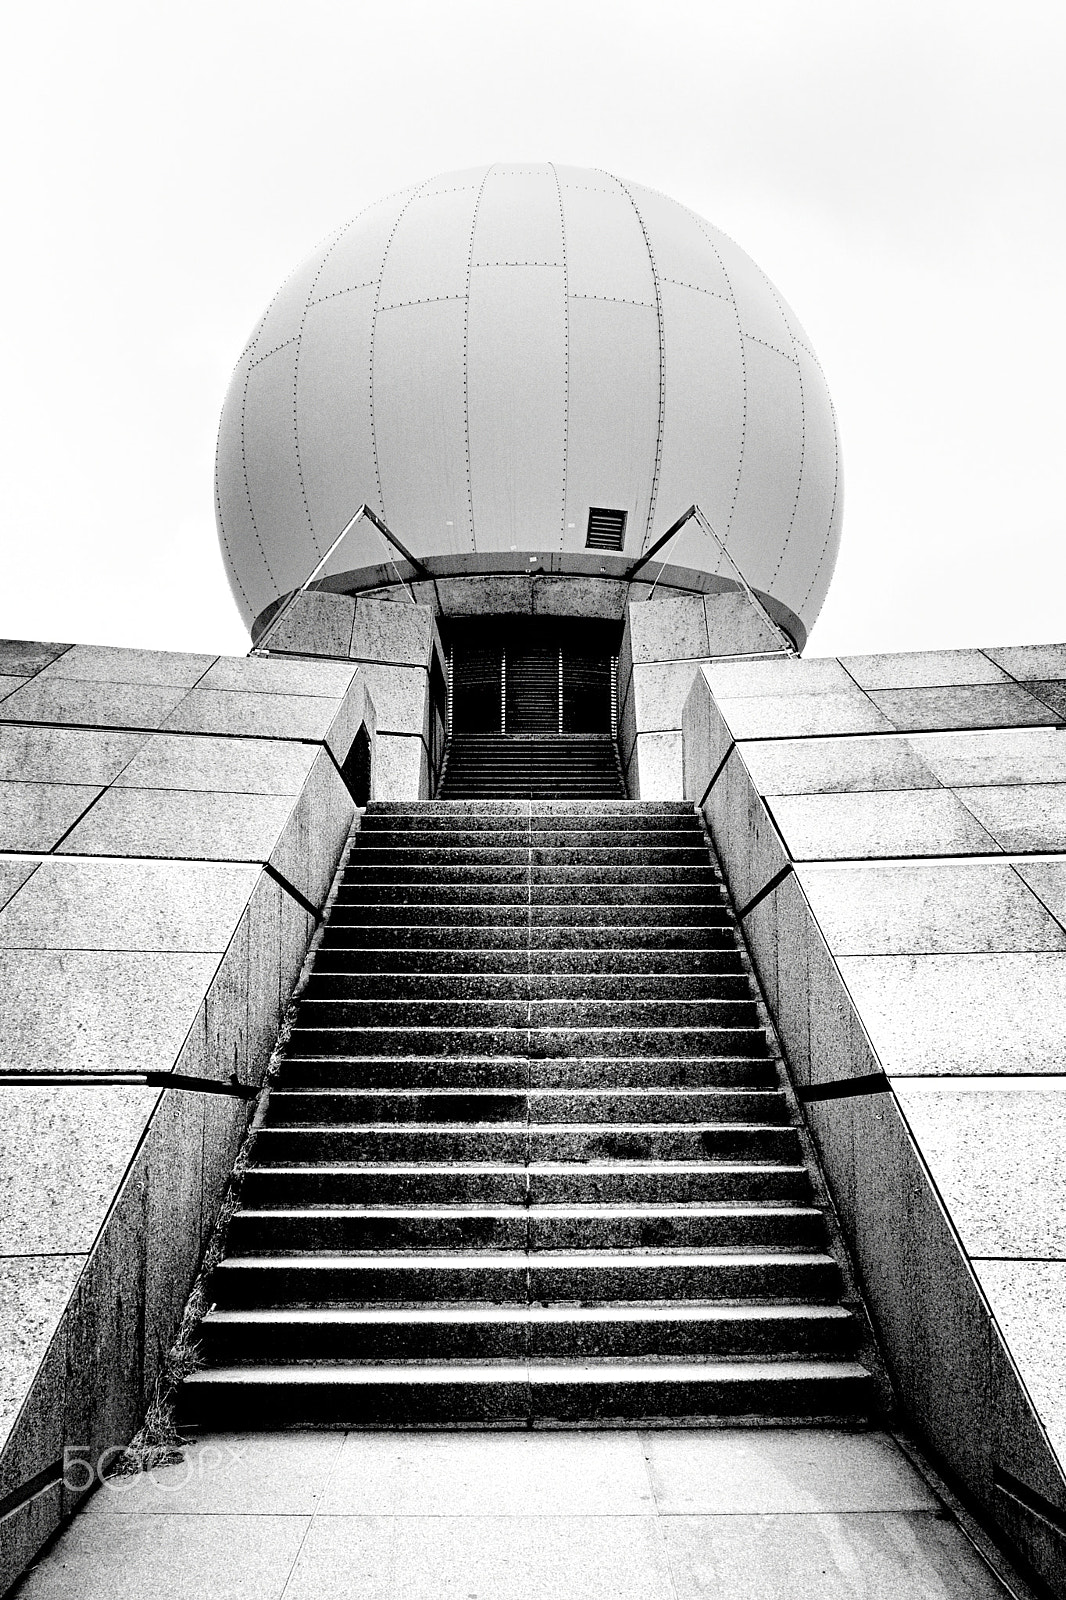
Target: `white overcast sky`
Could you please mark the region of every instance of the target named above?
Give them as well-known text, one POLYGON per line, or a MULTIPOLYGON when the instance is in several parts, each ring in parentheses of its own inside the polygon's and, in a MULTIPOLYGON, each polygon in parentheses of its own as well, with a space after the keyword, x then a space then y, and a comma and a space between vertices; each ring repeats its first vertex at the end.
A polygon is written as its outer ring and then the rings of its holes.
POLYGON ((3 145, 3 472, 0 635, 242 653, 248 646, 218 556, 211 495, 215 427, 228 376, 252 325, 282 279, 318 239, 373 198, 441 170, 492 160, 551 160, 608 168, 676 196, 736 237, 791 300, 819 352, 838 409, 846 473, 844 537, 835 580, 808 649, 817 654, 1066 638, 1066 316, 1066 9, 1059 3, 922 0, 703 0, 685 3, 376 0, 372 3, 55 1, 13 8, 5 20, 0 123, 3 145))

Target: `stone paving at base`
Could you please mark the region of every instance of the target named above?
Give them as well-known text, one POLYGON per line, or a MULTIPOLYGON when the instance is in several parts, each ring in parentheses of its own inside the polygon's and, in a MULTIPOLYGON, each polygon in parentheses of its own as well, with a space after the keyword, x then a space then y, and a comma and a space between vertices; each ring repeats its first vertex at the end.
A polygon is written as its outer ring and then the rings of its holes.
POLYGON ((548 1600, 704 1600, 711 1596, 744 1600, 991 1600, 1008 1594, 911 1462, 887 1434, 815 1429, 654 1431, 211 1434, 187 1448, 184 1463, 104 1485, 12 1594, 21 1600, 167 1600, 548 1600))

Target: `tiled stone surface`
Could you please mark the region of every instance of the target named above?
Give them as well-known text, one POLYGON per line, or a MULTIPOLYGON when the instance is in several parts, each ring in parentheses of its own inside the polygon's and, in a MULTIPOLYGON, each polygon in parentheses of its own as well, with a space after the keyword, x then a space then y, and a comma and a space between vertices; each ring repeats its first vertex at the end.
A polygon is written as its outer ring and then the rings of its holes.
POLYGON ((1039 783, 1028 785, 1018 784, 967 788, 962 794, 965 804, 1006 851, 1066 851, 1066 783, 1039 783))
POLYGON ((1038 861, 1017 863, 1016 872, 1038 897, 1054 918, 1066 929, 1066 860, 1042 862, 1038 861))
POLYGON ((72 647, 68 645, 24 640, 0 640, 0 674, 10 674, 22 677, 31 677, 72 647))
POLYGON ((66 1594, 153 1596, 166 1591, 168 1565, 201 1600, 243 1595, 241 1558, 253 1543, 258 1548, 248 1567, 258 1600, 347 1600, 352 1594, 390 1600, 419 1595, 534 1600, 562 1595, 607 1600, 713 1600, 725 1594, 772 1600, 782 1595, 947 1600, 1005 1594, 895 1443, 882 1434, 852 1435, 814 1428, 656 1432, 353 1433, 345 1437, 316 1434, 208 1436, 187 1451, 184 1465, 102 1488, 26 1581, 18 1600, 55 1600, 66 1594), (278 1572, 270 1562, 280 1549, 290 1557, 278 1572), (278 1528, 298 1534, 286 1547, 278 1528))
POLYGON ((957 1527, 929 1513, 900 1512, 877 1515, 739 1517, 726 1519, 672 1518, 665 1529, 675 1600, 706 1600, 726 1592, 735 1600, 763 1600, 786 1595, 792 1600, 846 1600, 867 1595, 893 1600, 1006 1600, 1006 1592, 957 1527))
POLYGON ((120 684, 190 687, 200 679, 217 658, 209 655, 131 649, 93 645, 75 644, 42 670, 40 676, 42 681, 60 678, 120 684))
MULTIPOLYGON (((165 719, 166 730, 296 740, 323 740, 335 716, 337 707, 335 699, 306 693, 284 693, 231 691, 198 687, 187 693, 165 719)), ((163 718, 152 726, 164 726, 163 718)), ((315 670, 320 670, 322 664, 314 663, 315 670)))
POLYGON ((6 906, 37 868, 38 864, 34 861, 4 859, 0 857, 0 912, 6 906))
POLYGON ((896 1090, 909 1124, 969 1254, 981 1257, 1054 1257, 1066 1262, 1066 1077, 1044 1085, 1041 1080, 995 1079, 973 1086, 897 1080, 896 1090), (1039 1162, 1031 1157, 1039 1149, 1039 1162))
POLYGON ((940 1504, 914 1467, 887 1436, 877 1432, 857 1434, 831 1429, 783 1429, 775 1430, 712 1430, 707 1432, 667 1431, 646 1434, 644 1446, 658 1510, 669 1516, 936 1510, 940 1504))
POLYGON ((198 680, 198 687, 203 691, 239 692, 245 694, 259 694, 340 698, 351 685, 357 670, 349 664, 318 660, 309 661, 283 656, 263 657, 222 657, 198 680))
POLYGON ((188 691, 180 686, 91 681, 59 677, 47 678, 41 674, 3 700, 3 717, 8 720, 150 730, 159 728, 186 697, 188 691))
POLYGON ((147 740, 148 735, 114 730, 0 725, 0 779, 57 783, 105 785, 115 780, 147 740))
POLYGON ((218 963, 217 955, 76 951, 0 950, 0 1068, 10 1072, 115 1073, 171 1069, 218 963))
POLYGON ((808 660, 790 658, 779 661, 739 662, 717 661, 708 670, 707 677, 717 700, 770 696, 790 698, 809 695, 821 697, 840 695, 862 699, 851 676, 835 658, 815 658, 808 660))
POLYGON ((377 713, 377 725, 380 732, 399 732, 420 735, 424 734, 427 709, 427 676, 424 668, 401 665, 374 664, 364 668, 363 673, 377 713))
POLYGON ((1054 723, 1056 714, 1019 684, 1000 684, 870 691, 870 697, 892 724, 902 731, 1008 727, 1054 723))
POLYGON ((1066 679, 1066 644, 1048 644, 1008 647, 986 648, 985 653, 1011 676, 1022 681, 1033 679, 1039 680, 1066 679))
POLYGON ((299 793, 316 753, 314 745, 278 740, 239 739, 159 733, 150 737, 115 779, 116 787, 127 787, 172 790, 186 789, 241 793, 292 795, 299 793))
POLYGON ((842 658, 841 664, 861 687, 867 690, 954 686, 1008 682, 1008 674, 979 649, 912 652, 842 658))
POLYGON ((0 913, 0 948, 23 949, 223 952, 259 877, 256 866, 104 859, 96 862, 55 859, 43 862, 23 892, 0 913))
MULTIPOLYGON (((736 739, 769 739, 885 732, 892 732, 893 725, 871 700, 854 686, 838 691, 828 688, 824 693, 762 694, 735 698, 715 690, 715 697, 736 739)), ((713 676, 723 668, 717 663, 710 669, 713 676)))
POLYGON ((294 599, 283 615, 279 612, 258 637, 256 646, 277 652, 291 650, 306 654, 349 658, 355 610, 355 597, 330 592, 309 590, 294 599))
POLYGON ((697 664, 689 659, 645 664, 635 663, 633 668, 632 688, 636 726, 641 732, 679 729, 681 725, 684 706, 697 669, 697 664))
POLYGON ((996 852, 996 844, 961 802, 949 791, 928 789, 841 794, 767 796, 767 803, 795 860, 813 860, 925 855, 980 854, 996 852))
POLYGON ((0 702, 11 696, 29 680, 23 677, 9 674, 0 674, 0 702))
POLYGON ((61 849, 65 853, 168 857, 173 859, 262 861, 268 858, 294 804, 291 795, 231 794, 189 790, 169 790, 110 787, 64 840, 61 849))
POLYGON ((0 1259, 0 1345, 5 1355, 0 1367, 0 1449, 5 1443, 31 1379, 43 1357, 84 1264, 83 1256, 75 1255, 24 1255, 0 1259))
POLYGON ((1066 1024, 1066 953, 841 957, 839 966, 887 1072, 905 1075, 1059 1073, 1063 1070, 1062 1035, 1066 1024))
POLYGON ((910 742, 916 754, 942 783, 950 787, 977 785, 1066 782, 1066 734, 1050 726, 923 734, 914 736, 910 742))
POLYGON ((978 1260, 974 1263, 982 1289, 988 1297, 997 1320, 1061 1460, 1066 1456, 1066 1345, 1061 1334, 1066 1322, 1066 1261, 978 1260))
POLYGON ((1010 865, 993 863, 955 864, 907 862, 841 868, 799 867, 800 879, 826 939, 837 956, 877 954, 960 953, 1066 949, 1066 934, 1010 865))
POLYGON ((0 1086, 0 1257, 69 1255, 89 1252, 161 1092, 143 1087, 86 1087, 73 1092, 64 1088, 0 1086))
POLYGON ((1027 683, 1027 687, 1041 702, 1049 707, 1054 714, 1056 723, 1059 727, 1066 725, 1066 682, 1055 680, 1053 681, 1034 681, 1027 683))
POLYGON ((78 1600, 111 1600, 119 1588, 129 1600, 147 1600, 173 1592, 175 1574, 180 1574, 181 1593, 203 1600, 280 1600, 289 1574, 308 1528, 305 1518, 218 1517, 163 1519, 148 1517, 86 1521, 61 1536, 46 1565, 33 1570, 19 1589, 19 1600, 59 1600, 60 1596, 78 1596, 78 1600))
POLYGON ((0 781, 0 849, 15 851, 49 851, 57 844, 82 814, 102 792, 99 787, 60 783, 14 782, 0 781))
POLYGON ((756 786, 762 795, 815 794, 884 790, 901 790, 938 787, 940 780, 922 758, 922 753, 900 736, 861 738, 777 739, 747 744, 743 756, 756 786))

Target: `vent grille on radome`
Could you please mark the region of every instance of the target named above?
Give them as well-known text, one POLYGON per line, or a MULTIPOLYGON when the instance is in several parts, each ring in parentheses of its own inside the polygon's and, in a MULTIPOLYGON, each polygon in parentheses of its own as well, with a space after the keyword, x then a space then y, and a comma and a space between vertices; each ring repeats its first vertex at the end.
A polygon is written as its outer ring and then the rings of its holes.
POLYGON ((586 549, 621 551, 624 545, 627 511, 619 509, 609 509, 592 507, 589 514, 586 549))

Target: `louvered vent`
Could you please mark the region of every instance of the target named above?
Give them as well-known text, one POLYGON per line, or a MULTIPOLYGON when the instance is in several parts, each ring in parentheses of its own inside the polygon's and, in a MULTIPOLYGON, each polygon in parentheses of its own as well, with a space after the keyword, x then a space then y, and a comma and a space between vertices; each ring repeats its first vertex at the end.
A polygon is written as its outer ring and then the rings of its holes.
POLYGON ((590 508, 586 544, 586 548, 600 550, 621 551, 624 544, 627 510, 598 508, 590 508))

